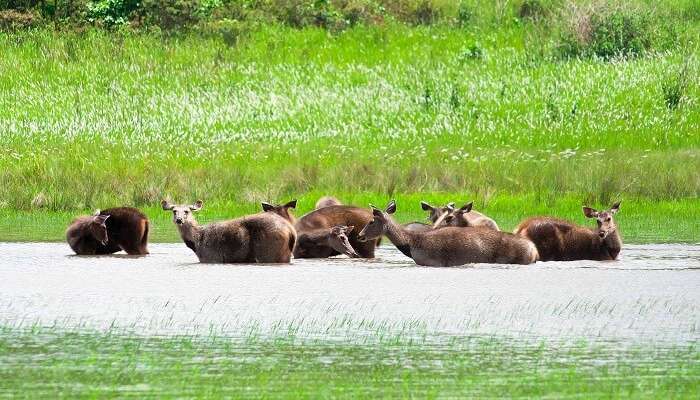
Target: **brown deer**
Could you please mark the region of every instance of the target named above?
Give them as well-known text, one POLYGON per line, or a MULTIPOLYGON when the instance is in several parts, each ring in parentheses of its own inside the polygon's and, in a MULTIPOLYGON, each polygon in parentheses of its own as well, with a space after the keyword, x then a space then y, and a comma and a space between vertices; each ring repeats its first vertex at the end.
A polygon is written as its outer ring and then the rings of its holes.
POLYGON ((466 227, 482 227, 498 231, 499 227, 494 220, 479 212, 472 209, 473 202, 470 202, 457 209, 453 208, 446 213, 441 214, 434 223, 433 227, 449 226, 466 227))
POLYGON ((455 204, 453 201, 444 206, 440 207, 433 206, 428 203, 424 201, 420 201, 421 207, 424 211, 429 211, 428 219, 434 226, 437 221, 445 216, 454 210, 455 204))
POLYGON ((348 234, 354 230, 354 226, 344 226, 341 225, 330 228, 323 228, 299 233, 297 240, 297 249, 295 253, 295 257, 304 258, 324 258, 332 256, 335 253, 340 254, 344 254, 351 258, 360 258, 349 242, 348 234))
POLYGON ((420 222, 415 221, 413 222, 403 224, 404 228, 408 230, 417 232, 421 232, 433 229, 433 226, 431 225, 420 222))
POLYGON ((447 267, 475 263, 530 264, 538 260, 537 250, 533 243, 524 238, 511 234, 484 228, 469 228, 447 227, 421 232, 411 231, 394 221, 391 216, 396 210, 396 203, 392 199, 384 212, 372 206, 373 220, 364 227, 359 235, 359 241, 371 241, 385 234, 403 254, 413 259, 418 265, 447 267))
POLYGON ((297 202, 296 198, 282 205, 273 205, 269 203, 265 202, 261 203, 263 211, 266 212, 271 212, 276 214, 282 217, 292 224, 296 223, 296 219, 289 209, 295 209, 297 202))
MULTIPOLYGON (((366 209, 345 205, 333 205, 311 211, 297 220, 295 227, 299 236, 305 235, 305 238, 317 237, 314 232, 323 229, 327 230, 335 226, 364 226, 372 220, 372 213, 366 209)), ((294 253, 295 258, 323 258, 341 254, 336 250, 332 248, 323 239, 317 242, 310 240, 300 241, 295 248, 294 253)), ((357 234, 354 229, 348 233, 349 243, 359 256, 363 258, 374 258, 375 247, 380 244, 380 240, 361 242, 357 240, 357 234)))
POLYGON ((534 217, 521 222, 514 232, 531 240, 537 247, 542 261, 598 260, 616 260, 621 250, 622 240, 613 217, 619 210, 621 202, 615 202, 608 211, 598 211, 589 207, 583 207, 583 213, 588 218, 596 218, 597 228, 589 228, 576 225, 568 221, 547 217, 534 217))
POLYGON ((191 205, 173 205, 163 199, 161 203, 163 209, 173 213, 173 220, 177 227, 184 243, 195 252, 200 262, 205 263, 289 263, 296 240, 296 232, 291 223, 275 213, 261 213, 226 221, 212 223, 201 227, 192 214, 202 209, 203 203, 200 199, 191 205))
POLYGON ((118 207, 95 212, 95 215, 78 217, 68 228, 66 232, 66 237, 69 245, 76 254, 84 255, 111 254, 122 250, 131 255, 145 255, 149 253, 147 247, 148 242, 149 224, 148 218, 139 210, 131 207, 118 207))
POLYGON ((342 203, 336 198, 332 196, 322 196, 316 203, 314 208, 317 209, 335 205, 342 205, 342 203))

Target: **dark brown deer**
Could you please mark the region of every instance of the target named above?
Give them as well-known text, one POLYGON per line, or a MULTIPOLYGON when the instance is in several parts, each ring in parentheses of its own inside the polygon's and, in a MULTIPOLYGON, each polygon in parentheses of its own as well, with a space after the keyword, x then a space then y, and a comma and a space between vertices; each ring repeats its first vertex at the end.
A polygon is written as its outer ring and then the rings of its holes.
POLYGON ((292 224, 296 223, 296 219, 289 209, 295 209, 298 200, 294 199, 282 205, 273 205, 269 203, 265 202, 261 203, 263 211, 268 212, 274 213, 282 217, 292 224))
POLYGON ((330 206, 337 205, 342 205, 342 203, 336 198, 332 196, 323 196, 317 201, 315 205, 315 209, 318 209, 330 206))
MULTIPOLYGON (((372 213, 366 209, 345 205, 333 205, 311 211, 297 220, 295 227, 299 236, 306 235, 305 238, 315 237, 314 231, 327 230, 335 226, 364 226, 372 220, 372 213)), ((323 240, 316 242, 309 240, 299 241, 293 253, 296 258, 324 258, 340 254, 337 250, 333 249, 323 240)), ((380 239, 364 242, 357 241, 357 234, 354 230, 348 233, 349 243, 358 255, 363 258, 374 258, 375 247, 380 243, 380 239)))
POLYGON ((111 254, 122 250, 131 255, 145 255, 149 253, 147 247, 148 242, 149 224, 148 218, 139 210, 131 207, 120 207, 97 211, 95 215, 78 217, 67 229, 66 236, 69 245, 77 255, 111 254))
POLYGON ((494 220, 479 212, 472 209, 473 202, 470 202, 457 209, 453 208, 449 211, 441 215, 434 223, 433 227, 449 226, 466 227, 482 227, 498 231, 499 227, 494 220))
POLYGON ((621 202, 616 202, 608 211, 598 211, 589 207, 583 207, 583 213, 588 218, 596 218, 597 228, 589 228, 576 225, 568 221, 547 217, 538 217, 530 218, 520 223, 514 232, 533 241, 537 247, 542 261, 598 260, 616 260, 621 250, 622 240, 613 217, 619 210, 621 202))
POLYGON ((371 241, 385 234, 403 254, 413 259, 418 265, 447 267, 475 263, 528 264, 534 263, 538 259, 537 250, 532 242, 524 238, 511 234, 484 228, 470 228, 448 227, 421 232, 411 231, 394 221, 391 216, 396 210, 396 203, 392 199, 384 212, 376 208, 372 208, 373 220, 363 228, 359 235, 359 241, 371 241))
POLYGON ((315 230, 307 231, 298 234, 297 243, 297 254, 300 254, 299 258, 323 258, 332 256, 335 253, 340 254, 344 254, 352 258, 361 258, 350 244, 348 234, 354 230, 354 226, 335 226, 331 228, 323 228, 315 230), (309 256, 314 254, 314 257, 309 256))
POLYGON ((296 240, 296 232, 291 223, 277 214, 264 212, 231 220, 200 226, 192 214, 202 209, 203 203, 199 200, 191 205, 173 205, 163 199, 162 204, 162 209, 173 212, 173 220, 176 225, 185 244, 194 251, 201 263, 289 263, 296 240))

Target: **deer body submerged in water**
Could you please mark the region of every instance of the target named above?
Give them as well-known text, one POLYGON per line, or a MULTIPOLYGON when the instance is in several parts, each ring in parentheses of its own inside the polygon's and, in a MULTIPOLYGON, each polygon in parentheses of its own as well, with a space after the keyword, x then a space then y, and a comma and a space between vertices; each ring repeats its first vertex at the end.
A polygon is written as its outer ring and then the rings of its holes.
POLYGON ((148 242, 149 224, 148 218, 139 210, 131 207, 117 207, 95 212, 95 215, 78 217, 67 229, 66 238, 69 245, 74 252, 79 255, 94 255, 111 254, 122 250, 131 255, 145 255, 149 253, 147 247, 148 242))
POLYGON ((473 203, 471 202, 466 204, 460 208, 455 208, 454 203, 449 203, 443 207, 434 207, 425 202, 421 202, 422 209, 430 212, 429 219, 433 224, 434 228, 445 226, 470 227, 482 227, 498 231, 500 230, 495 221, 482 213, 472 209, 473 203))
POLYGON ((352 257, 374 258, 375 248, 380 243, 380 239, 363 242, 359 242, 357 231, 349 227, 364 226, 372 220, 372 213, 365 209, 352 206, 335 204, 318 208, 304 215, 296 221, 295 226, 299 236, 299 240, 294 251, 294 258, 325 258, 344 253, 352 257), (348 227, 344 232, 347 237, 347 241, 352 250, 346 248, 342 238, 331 229, 335 227, 348 227), (335 246, 329 246, 329 239, 334 242, 335 246))
POLYGON ((177 227, 184 243, 195 252, 200 262, 207 263, 289 263, 296 240, 296 233, 291 223, 282 217, 273 213, 261 213, 226 221, 217 222, 202 226, 197 223, 193 213, 200 210, 203 205, 202 201, 198 201, 191 205, 173 205, 164 200, 161 204, 164 210, 173 212, 173 220, 177 227))
POLYGON ((384 212, 373 207, 372 213, 373 217, 372 221, 363 228, 359 235, 359 241, 373 241, 385 234, 403 254, 413 259, 418 265, 447 267, 475 263, 531 264, 537 261, 538 257, 537 250, 532 242, 524 238, 511 234, 484 228, 469 228, 447 227, 421 232, 412 231, 395 222, 391 216, 396 210, 396 204, 392 199, 384 212))
POLYGON ((589 207, 583 207, 583 213, 588 218, 596 218, 597 228, 582 227, 567 221, 549 217, 535 217, 525 220, 516 228, 515 233, 532 241, 537 247, 542 261, 598 260, 600 261, 617 259, 622 247, 622 240, 613 217, 619 210, 621 202, 617 202, 607 211, 598 211, 589 207))

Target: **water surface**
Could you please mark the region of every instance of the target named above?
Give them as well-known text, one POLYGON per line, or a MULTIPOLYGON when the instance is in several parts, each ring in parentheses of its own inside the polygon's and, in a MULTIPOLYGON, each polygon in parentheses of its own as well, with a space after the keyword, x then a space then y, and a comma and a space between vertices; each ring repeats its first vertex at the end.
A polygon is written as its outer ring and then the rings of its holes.
POLYGON ((684 343, 700 340, 700 245, 626 245, 620 261, 540 262, 530 266, 474 265, 455 268, 421 268, 390 246, 381 247, 375 260, 359 260, 342 257, 320 260, 294 260, 291 265, 231 265, 199 264, 193 253, 182 244, 150 244, 151 255, 136 258, 122 254, 96 257, 74 256, 64 243, 4 243, 0 245, 0 325, 23 327, 35 325, 98 329, 123 328, 142 334, 181 334, 212 333, 236 336, 254 331, 264 334, 288 331, 301 335, 345 338, 383 333, 453 335, 488 335, 547 338, 583 338, 607 341, 653 341, 684 343))

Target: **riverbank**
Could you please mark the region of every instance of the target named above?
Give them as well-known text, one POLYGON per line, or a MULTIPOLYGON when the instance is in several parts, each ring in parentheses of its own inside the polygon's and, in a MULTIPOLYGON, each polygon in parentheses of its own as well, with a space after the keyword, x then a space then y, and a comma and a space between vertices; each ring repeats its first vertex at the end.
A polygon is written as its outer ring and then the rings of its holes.
MULTIPOLYGON (((475 199, 474 208, 494 218, 504 231, 511 231, 521 221, 529 216, 546 215, 567 219, 586 226, 595 226, 594 222, 586 219, 581 211, 581 200, 574 196, 545 199, 529 196, 521 197, 498 195, 487 198, 473 198, 466 194, 425 193, 427 194, 395 195, 398 205, 396 217, 400 222, 425 221, 427 215, 420 207, 420 201, 424 200, 435 205, 441 205, 453 201, 459 205, 475 199)), ((700 243, 700 200, 694 199, 671 201, 651 201, 623 197, 621 210, 616 219, 626 243, 700 243)), ((65 228, 78 215, 92 213, 88 210, 64 212, 40 211, 6 211, 0 221, 0 241, 64 241, 65 228)), ((260 204, 251 202, 245 204, 215 202, 211 204, 205 199, 204 209, 196 215, 200 223, 233 218, 261 211, 260 204)), ((163 211, 158 205, 142 208, 151 220, 150 242, 179 242, 180 238, 171 220, 171 213, 163 211)), ((344 203, 365 207, 370 203, 382 208, 390 198, 384 195, 336 194, 344 203)), ((312 193, 298 197, 298 206, 294 214, 298 217, 311 210, 322 193, 312 193)), ((259 200, 275 203, 287 202, 291 198, 273 199, 263 198, 259 200)), ((612 204, 588 203, 591 207, 602 209, 612 204)), ((113 204, 104 204, 106 209, 113 204)))

